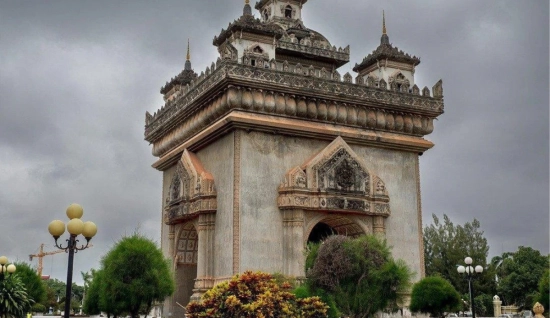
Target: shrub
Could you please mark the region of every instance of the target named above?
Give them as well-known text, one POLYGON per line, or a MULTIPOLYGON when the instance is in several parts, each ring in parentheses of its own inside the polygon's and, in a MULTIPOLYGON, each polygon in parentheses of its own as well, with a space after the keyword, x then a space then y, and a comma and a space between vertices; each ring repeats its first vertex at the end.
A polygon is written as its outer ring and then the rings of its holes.
POLYGON ((426 277, 414 285, 412 291, 410 309, 413 312, 429 313, 433 317, 443 317, 445 312, 452 312, 460 310, 461 300, 460 295, 450 283, 450 282, 440 277, 426 277))
POLYGON ((316 318, 327 317, 328 306, 317 297, 297 298, 291 291, 292 285, 286 282, 278 283, 271 274, 248 271, 240 275, 233 277, 230 281, 219 284, 205 293, 199 302, 191 302, 187 307, 187 317, 191 318, 206 317, 242 317, 246 318, 261 317, 289 317, 316 318))
POLYGON ((308 254, 306 258, 306 269, 307 283, 313 295, 318 295, 329 305, 334 304, 338 311, 345 315, 353 317, 365 317, 374 315, 378 311, 390 308, 395 308, 401 292, 407 291, 412 273, 402 260, 393 260, 389 248, 384 241, 379 241, 376 237, 367 235, 356 238, 337 235, 333 235, 318 245, 310 245, 308 254))

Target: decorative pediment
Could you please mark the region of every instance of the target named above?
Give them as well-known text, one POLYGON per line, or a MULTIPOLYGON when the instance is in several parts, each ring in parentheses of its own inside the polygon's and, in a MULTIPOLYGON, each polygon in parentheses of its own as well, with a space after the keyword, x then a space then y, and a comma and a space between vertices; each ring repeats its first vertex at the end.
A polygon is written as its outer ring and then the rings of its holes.
POLYGON ((178 162, 172 178, 165 204, 165 209, 164 220, 166 224, 173 224, 182 222, 201 213, 206 213, 215 212, 217 208, 216 203, 216 191, 213 176, 205 170, 202 164, 195 154, 185 149, 181 158, 178 162))
POLYGON ((388 193, 384 183, 380 178, 369 171, 364 163, 342 138, 338 137, 322 151, 300 166, 293 168, 286 173, 284 181, 279 188, 279 196, 278 203, 280 209, 299 209, 314 210, 343 211, 373 215, 388 216, 390 213, 388 193))

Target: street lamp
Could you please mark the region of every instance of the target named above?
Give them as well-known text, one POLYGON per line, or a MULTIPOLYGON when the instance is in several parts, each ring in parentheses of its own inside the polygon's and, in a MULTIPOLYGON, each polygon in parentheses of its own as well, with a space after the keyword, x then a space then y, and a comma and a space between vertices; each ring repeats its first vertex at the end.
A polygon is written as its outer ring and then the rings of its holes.
POLYGON ((67 229, 70 235, 69 239, 66 239, 67 245, 64 247, 58 243, 58 239, 65 231, 65 223, 59 220, 55 220, 50 223, 48 227, 49 232, 54 238, 56 247, 68 253, 68 263, 66 287, 65 308, 64 317, 69 318, 70 312, 72 282, 73 266, 74 253, 88 248, 89 242, 97 232, 97 227, 92 221, 84 222, 80 219, 83 214, 83 208, 77 204, 71 204, 65 212, 70 220, 67 224, 67 229), (86 245, 82 245, 78 247, 78 235, 82 235, 86 240, 86 245))
POLYGON ((475 266, 475 268, 471 266, 473 261, 471 257, 466 257, 464 260, 467 266, 463 266, 461 265, 457 267, 458 273, 462 274, 466 273, 465 279, 469 280, 468 281, 469 287, 469 294, 472 314, 472 318, 475 318, 475 306, 473 294, 474 294, 472 280, 476 278, 475 274, 481 274, 483 271, 483 267, 479 265, 475 266))
POLYGON ((0 256, 0 280, 3 280, 9 276, 6 275, 10 274, 9 275, 13 274, 16 270, 16 266, 13 264, 9 264, 8 266, 8 258, 5 256, 0 256))

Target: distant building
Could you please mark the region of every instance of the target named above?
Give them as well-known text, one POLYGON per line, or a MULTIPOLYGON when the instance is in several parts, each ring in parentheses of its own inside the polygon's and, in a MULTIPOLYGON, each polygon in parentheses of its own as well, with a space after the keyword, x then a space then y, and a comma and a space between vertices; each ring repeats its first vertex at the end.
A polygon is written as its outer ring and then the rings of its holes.
POLYGON ((419 168, 419 155, 434 145, 424 137, 433 131, 433 120, 443 113, 444 106, 441 80, 431 90, 415 85, 414 74, 420 60, 399 50, 390 43, 384 20, 380 45, 353 68, 357 75, 339 73, 338 68, 349 62, 350 47, 338 48, 321 34, 306 27, 302 19, 302 10, 307 0, 262 0, 255 4, 259 18, 253 17, 251 5, 246 1, 242 15, 214 38, 213 43, 221 56, 199 75, 191 68, 191 58, 188 49, 184 70, 161 89, 166 104, 152 115, 146 112, 145 139, 153 145, 153 153, 158 159, 152 166, 163 173, 162 199, 162 249, 171 260, 176 273, 177 291, 165 304, 165 316, 169 311, 176 317, 182 317, 182 307, 218 283, 246 270, 278 272, 299 277, 304 277, 304 249, 308 241, 317 241, 331 233, 355 236, 367 233, 385 237, 393 249, 394 257, 404 259, 420 280, 424 273, 419 168))

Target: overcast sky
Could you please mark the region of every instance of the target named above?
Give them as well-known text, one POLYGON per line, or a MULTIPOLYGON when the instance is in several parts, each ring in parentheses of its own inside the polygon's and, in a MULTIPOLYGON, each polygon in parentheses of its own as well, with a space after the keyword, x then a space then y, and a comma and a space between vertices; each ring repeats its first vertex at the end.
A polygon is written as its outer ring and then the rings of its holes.
MULTIPOLYGON (((23 262, 45 242, 47 250, 55 250, 46 226, 53 219, 66 220, 65 209, 70 203, 77 202, 84 206, 84 220, 94 221, 100 228, 92 248, 75 255, 75 280, 81 283, 80 272, 99 267, 100 258, 124 235, 138 230, 159 242, 161 215, 161 173, 149 166, 156 160, 143 136, 145 111, 153 112, 162 106, 161 86, 184 68, 187 39, 191 39, 192 67, 199 73, 218 57, 211 39, 242 13, 244 0, 128 0, 46 1, 0 0, 0 254, 23 262)), ((446 110, 436 123, 434 132, 426 137, 436 145, 421 157, 421 180, 424 225, 432 222, 431 214, 448 215, 458 225, 478 218, 490 246, 490 256, 516 250, 519 245, 530 246, 547 255, 549 247, 549 2, 545 0, 516 1, 442 0, 421 1, 311 0, 302 9, 305 26, 320 32, 335 46, 351 46, 350 62, 339 70, 343 75, 380 43, 382 10, 385 10, 390 42, 407 52, 422 57, 415 74, 418 87, 431 86, 443 78, 446 110)), ((44 258, 44 273, 65 281, 67 258, 64 253, 44 258)))

